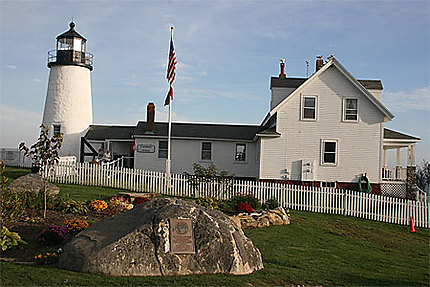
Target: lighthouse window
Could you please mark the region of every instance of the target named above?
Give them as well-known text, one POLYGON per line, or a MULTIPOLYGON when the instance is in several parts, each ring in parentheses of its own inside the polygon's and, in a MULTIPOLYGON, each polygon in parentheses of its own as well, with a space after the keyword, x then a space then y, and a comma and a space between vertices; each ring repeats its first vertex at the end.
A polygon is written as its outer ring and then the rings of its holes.
POLYGON ((69 38, 62 38, 64 39, 59 39, 58 43, 57 50, 71 50, 73 46, 73 39, 69 38))
POLYGON ((53 127, 53 134, 55 135, 59 135, 61 132, 61 125, 57 124, 54 124, 53 127))

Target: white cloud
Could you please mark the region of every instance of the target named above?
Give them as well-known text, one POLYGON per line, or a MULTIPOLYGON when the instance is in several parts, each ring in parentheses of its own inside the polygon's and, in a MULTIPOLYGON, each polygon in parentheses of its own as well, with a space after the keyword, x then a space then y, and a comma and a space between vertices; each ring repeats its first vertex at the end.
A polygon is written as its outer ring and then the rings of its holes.
POLYGON ((13 65, 8 65, 5 67, 12 70, 16 70, 17 68, 17 66, 13 65))
POLYGON ((42 80, 38 78, 34 78, 33 77, 32 82, 38 83, 42 82, 42 80))
POLYGON ((425 87, 421 88, 416 88, 406 92, 404 91, 397 92, 391 93, 383 93, 382 97, 383 101, 392 111, 397 112, 406 112, 412 110, 426 110, 430 111, 430 87, 425 87))

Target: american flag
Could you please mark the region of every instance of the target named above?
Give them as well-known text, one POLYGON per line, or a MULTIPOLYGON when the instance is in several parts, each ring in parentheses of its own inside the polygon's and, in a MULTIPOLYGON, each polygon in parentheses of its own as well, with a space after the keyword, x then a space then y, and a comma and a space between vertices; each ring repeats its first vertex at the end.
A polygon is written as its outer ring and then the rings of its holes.
POLYGON ((170 85, 169 91, 166 98, 165 102, 165 106, 170 104, 170 102, 173 98, 173 89, 172 85, 175 79, 176 73, 176 66, 177 62, 176 55, 174 48, 173 39, 173 28, 172 26, 172 31, 170 43, 169 59, 167 73, 166 77, 170 85))

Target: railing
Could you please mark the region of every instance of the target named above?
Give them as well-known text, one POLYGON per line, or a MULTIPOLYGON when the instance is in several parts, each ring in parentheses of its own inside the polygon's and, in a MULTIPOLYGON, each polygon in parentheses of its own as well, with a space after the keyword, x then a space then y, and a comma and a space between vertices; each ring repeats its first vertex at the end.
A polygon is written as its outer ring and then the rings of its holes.
POLYGON ((382 170, 382 180, 389 181, 406 181, 407 177, 407 168, 401 167, 389 168, 383 167, 382 170))
POLYGON ((183 197, 210 197, 218 199, 227 199, 239 193, 251 194, 263 202, 271 198, 276 198, 283 207, 291 209, 333 214, 339 214, 385 222, 405 225, 409 224, 409 217, 412 216, 416 226, 430 228, 429 202, 408 200, 333 188, 310 187, 295 185, 237 180, 226 182, 206 182, 195 185, 189 184, 187 176, 173 173, 168 181, 165 173, 135 169, 102 166, 85 163, 71 166, 56 165, 49 168, 48 177, 51 182, 109 187, 125 189, 137 192, 153 192, 167 195, 183 197))
POLYGON ((94 58, 93 54, 92 54, 88 52, 83 53, 83 52, 72 50, 52 50, 48 52, 48 66, 52 63, 62 62, 65 61, 84 65, 89 66, 93 66, 93 58, 94 58))

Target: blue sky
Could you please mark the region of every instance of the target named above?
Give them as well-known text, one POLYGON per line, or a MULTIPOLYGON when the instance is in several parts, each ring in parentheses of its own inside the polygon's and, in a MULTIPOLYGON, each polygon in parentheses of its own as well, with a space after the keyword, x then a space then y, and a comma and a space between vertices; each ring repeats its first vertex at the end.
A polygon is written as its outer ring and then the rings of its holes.
POLYGON ((171 24, 175 26, 175 46, 179 64, 175 84, 174 121, 241 123, 260 124, 269 108, 270 100, 269 77, 279 75, 279 58, 286 58, 287 76, 306 77, 306 61, 310 62, 310 74, 314 71, 315 55, 333 55, 358 79, 381 79, 384 87, 383 102, 397 116, 387 127, 422 138, 417 148, 417 161, 430 160, 429 16, 429 1, 173 1, 1 1, 0 5, 1 114, 0 147, 16 147, 20 141, 33 142, 37 137, 45 99, 49 70, 46 65, 48 51, 55 49, 55 37, 68 29, 68 25, 73 17, 78 32, 88 39, 87 50, 95 55, 92 76, 93 115, 95 124, 134 124, 146 118, 146 104, 150 101, 156 102, 156 120, 167 120, 167 109, 162 106, 168 87, 165 76, 171 24))

